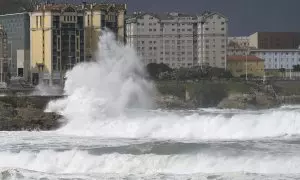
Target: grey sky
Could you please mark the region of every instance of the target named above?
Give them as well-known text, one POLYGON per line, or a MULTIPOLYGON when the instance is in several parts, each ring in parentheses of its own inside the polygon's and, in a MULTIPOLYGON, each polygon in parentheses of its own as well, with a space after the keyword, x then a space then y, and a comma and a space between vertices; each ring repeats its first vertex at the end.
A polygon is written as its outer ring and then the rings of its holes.
MULTIPOLYGON (((175 11, 189 13, 200 13, 206 10, 216 11, 220 12, 229 18, 229 34, 237 36, 242 35, 247 35, 257 31, 300 31, 300 0, 105 0, 108 2, 118 2, 127 3, 129 12, 130 13, 134 11, 159 12, 168 12, 175 11)), ((83 0, 72 0, 79 2, 83 0)), ((101 0, 92 0, 97 1, 101 2, 101 0)))

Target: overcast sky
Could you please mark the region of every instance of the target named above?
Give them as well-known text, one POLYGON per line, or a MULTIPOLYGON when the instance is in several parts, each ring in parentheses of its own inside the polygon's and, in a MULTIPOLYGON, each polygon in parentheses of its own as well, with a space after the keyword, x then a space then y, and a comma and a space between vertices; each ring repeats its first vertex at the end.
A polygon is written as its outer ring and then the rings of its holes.
POLYGON ((135 11, 158 12, 168 12, 175 11, 187 13, 200 13, 206 10, 216 11, 220 12, 229 18, 229 34, 234 36, 247 35, 257 31, 300 31, 300 0, 107 0, 107 2, 113 2, 128 3, 128 13, 131 13, 135 11))

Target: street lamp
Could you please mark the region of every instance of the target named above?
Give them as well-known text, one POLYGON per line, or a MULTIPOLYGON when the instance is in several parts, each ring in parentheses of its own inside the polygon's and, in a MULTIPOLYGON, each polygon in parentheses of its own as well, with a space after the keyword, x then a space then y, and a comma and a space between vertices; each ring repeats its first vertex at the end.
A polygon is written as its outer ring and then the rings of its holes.
POLYGON ((246 55, 246 66, 245 64, 246 68, 246 81, 248 81, 248 57, 249 49, 247 46, 246 55))
POLYGON ((204 57, 204 53, 203 55, 204 51, 204 28, 203 30, 204 26, 205 20, 203 16, 200 23, 201 23, 201 60, 200 64, 201 70, 203 65, 204 59, 203 61, 204 57))

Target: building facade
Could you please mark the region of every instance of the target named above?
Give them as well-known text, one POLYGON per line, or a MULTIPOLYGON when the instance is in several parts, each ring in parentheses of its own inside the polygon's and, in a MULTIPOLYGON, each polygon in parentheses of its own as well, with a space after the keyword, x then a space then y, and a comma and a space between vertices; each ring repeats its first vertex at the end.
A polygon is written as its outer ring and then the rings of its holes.
POLYGON ((198 59, 198 64, 202 64, 220 68, 226 68, 227 56, 227 47, 228 25, 228 19, 220 13, 214 12, 206 12, 199 16, 198 15, 197 28, 197 32, 198 52, 197 61, 198 59))
POLYGON ((8 63, 8 57, 7 40, 7 35, 2 26, 0 24, 0 87, 1 87, 5 86, 8 81, 8 74, 9 70, 8 63))
POLYGON ((73 67, 78 63, 96 58, 94 54, 98 47, 98 43, 101 30, 106 28, 116 33, 117 39, 124 42, 124 19, 126 11, 126 5, 122 4, 88 4, 84 3, 80 5, 60 4, 45 4, 37 6, 35 10, 30 13, 30 35, 31 39, 30 50, 31 64, 30 62, 31 80, 33 84, 37 84, 41 82, 48 84, 58 84, 62 86, 65 72, 73 67))
POLYGON ((263 77, 264 75, 264 60, 255 56, 228 56, 227 60, 228 64, 228 69, 232 74, 235 77, 239 77, 243 75, 254 76, 263 77))
POLYGON ((227 54, 229 56, 241 56, 246 55, 249 50, 250 46, 249 45, 249 37, 228 37, 227 54))
POLYGON ((124 42, 125 40, 125 17, 127 9, 126 4, 108 4, 105 3, 101 4, 83 4, 85 12, 85 18, 84 16, 85 24, 85 38, 86 60, 89 60, 97 58, 96 52, 98 48, 98 43, 100 34, 102 29, 106 28, 115 33, 117 40, 124 42))
POLYGON ((31 39, 30 50, 31 64, 30 62, 31 79, 33 84, 37 84, 42 82, 48 84, 63 84, 63 77, 65 72, 73 67, 76 63, 83 62, 85 58, 84 50, 85 46, 84 41, 84 12, 83 8, 71 5, 61 4, 45 4, 37 7, 30 15, 30 35, 31 39))
POLYGON ((161 14, 143 13, 136 13, 126 20, 126 40, 129 45, 136 48, 138 53, 141 57, 146 65, 150 63, 163 63, 173 68, 187 67, 207 65, 224 68, 226 65, 226 48, 227 26, 227 21, 225 17, 217 13, 208 13, 198 16, 176 13, 161 14))
MULTIPOLYGON (((14 14, 8 14, 0 15, 0 23, 3 27, 3 28, 7 35, 8 43, 8 55, 9 71, 11 76, 13 77, 18 76, 19 72, 20 71, 18 70, 23 71, 17 67, 18 62, 17 51, 20 50, 28 51, 30 48, 30 21, 29 14, 27 13, 18 13, 14 14)), ((27 60, 29 60, 29 57, 26 57, 27 60)))
POLYGON ((257 32, 249 36, 249 42, 250 46, 255 48, 258 49, 298 49, 300 44, 300 32, 257 32))
POLYGON ((284 68, 285 69, 293 69, 293 66, 296 65, 300 64, 300 49, 251 49, 250 51, 250 55, 253 55, 265 60, 265 69, 268 70, 276 70, 284 68))
POLYGON ((196 23, 196 17, 188 15, 176 13, 164 14, 137 13, 132 17, 126 20, 126 33, 127 37, 126 42, 131 46, 136 48, 138 53, 143 60, 144 64, 146 65, 150 63, 163 63, 173 68, 186 67, 190 67, 196 64, 194 60, 196 56, 197 45, 193 38, 195 34, 194 30, 196 23))

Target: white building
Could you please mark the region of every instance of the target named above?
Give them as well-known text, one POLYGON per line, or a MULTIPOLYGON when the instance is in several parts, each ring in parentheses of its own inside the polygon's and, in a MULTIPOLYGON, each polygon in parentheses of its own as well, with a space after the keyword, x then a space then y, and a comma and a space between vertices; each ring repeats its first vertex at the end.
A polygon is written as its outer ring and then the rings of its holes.
POLYGON ((139 54, 143 59, 145 64, 152 63, 163 63, 173 68, 185 67, 189 67, 197 65, 206 64, 217 67, 225 67, 226 53, 227 19, 216 13, 205 14, 201 16, 196 16, 177 13, 162 14, 142 13, 135 13, 134 15, 126 20, 126 37, 127 43, 136 48, 139 54), (201 42, 205 42, 203 50, 201 48, 201 42), (201 52, 204 52, 203 57, 201 52), (205 22, 202 25, 201 22, 205 22))
POLYGON ((197 30, 198 54, 197 59, 199 64, 205 64, 213 67, 226 68, 227 54, 227 45, 228 23, 228 19, 224 16, 219 13, 213 12, 206 12, 196 18, 198 19, 197 23, 197 30))
POLYGON ((230 56, 236 56, 246 55, 249 48, 249 37, 245 36, 241 36, 243 37, 228 37, 227 55, 230 56))
POLYGON ((251 49, 250 51, 250 55, 254 55, 261 58, 265 60, 265 69, 268 70, 272 70, 284 68, 287 69, 293 69, 293 66, 296 65, 300 64, 300 49, 251 49))
POLYGON ((8 80, 8 75, 9 71, 8 64, 8 50, 7 43, 8 43, 7 39, 7 35, 2 26, 1 24, 0 27, 0 88, 6 87, 6 83, 8 80))

